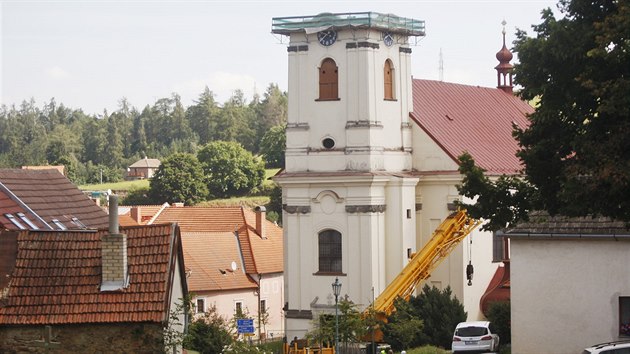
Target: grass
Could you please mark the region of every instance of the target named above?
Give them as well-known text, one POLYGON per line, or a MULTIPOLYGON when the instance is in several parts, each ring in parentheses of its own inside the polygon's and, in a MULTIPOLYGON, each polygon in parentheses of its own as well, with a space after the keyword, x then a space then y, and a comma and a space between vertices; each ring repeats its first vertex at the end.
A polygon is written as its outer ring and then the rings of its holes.
POLYGON ((132 189, 145 188, 149 188, 149 180, 145 180, 125 181, 112 183, 96 184, 80 185, 78 189, 84 190, 101 191, 106 190, 127 191, 132 189))
POLYGON ((252 197, 242 197, 226 199, 218 199, 202 202, 196 205, 201 206, 211 207, 232 206, 243 206, 251 208, 269 203, 270 198, 266 196, 256 196, 252 197))
POLYGON ((449 350, 447 350, 432 346, 427 346, 406 350, 406 354, 449 354, 452 352, 449 350))

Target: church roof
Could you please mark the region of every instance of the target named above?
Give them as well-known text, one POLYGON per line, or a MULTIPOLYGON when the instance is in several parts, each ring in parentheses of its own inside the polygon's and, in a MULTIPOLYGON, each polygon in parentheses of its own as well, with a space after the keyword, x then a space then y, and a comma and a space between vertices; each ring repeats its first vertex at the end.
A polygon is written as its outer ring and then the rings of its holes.
POLYGON ((466 151, 472 155, 478 165, 486 170, 488 174, 517 174, 522 168, 520 161, 515 155, 519 147, 512 135, 513 123, 522 128, 528 126, 527 115, 534 112, 533 107, 515 96, 498 89, 442 82, 438 81, 413 79, 413 112, 410 117, 456 162, 459 155, 466 151))

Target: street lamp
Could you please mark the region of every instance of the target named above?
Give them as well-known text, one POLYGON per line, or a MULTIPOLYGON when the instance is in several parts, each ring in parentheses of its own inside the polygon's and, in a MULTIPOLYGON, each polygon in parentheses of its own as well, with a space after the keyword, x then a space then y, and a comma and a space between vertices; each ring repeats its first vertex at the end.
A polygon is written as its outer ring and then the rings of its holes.
POLYGON ((338 315, 338 297, 340 294, 342 284, 339 281, 337 276, 335 280, 335 281, 332 285, 333 292, 335 297, 335 353, 339 352, 338 351, 339 343, 339 336, 338 315))

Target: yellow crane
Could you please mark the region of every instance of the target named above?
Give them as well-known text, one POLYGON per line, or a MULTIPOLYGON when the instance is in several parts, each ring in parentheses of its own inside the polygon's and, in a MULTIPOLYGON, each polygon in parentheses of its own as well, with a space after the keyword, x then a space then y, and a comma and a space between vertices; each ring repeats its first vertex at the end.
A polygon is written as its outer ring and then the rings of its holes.
POLYGON ((432 237, 424 247, 412 257, 410 261, 397 276, 374 301, 373 310, 380 319, 384 319, 390 315, 394 310, 394 301, 400 297, 408 300, 419 283, 427 279, 431 273, 472 230, 480 224, 480 221, 472 218, 467 214, 466 210, 462 209, 448 216, 433 233, 432 237))

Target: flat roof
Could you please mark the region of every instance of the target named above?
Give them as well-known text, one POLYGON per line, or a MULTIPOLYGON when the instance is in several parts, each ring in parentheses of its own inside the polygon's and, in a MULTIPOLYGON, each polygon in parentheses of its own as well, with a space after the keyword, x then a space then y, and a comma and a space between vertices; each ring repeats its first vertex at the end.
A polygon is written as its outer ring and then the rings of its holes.
POLYGON ((323 13, 313 16, 272 17, 272 33, 287 35, 299 32, 313 33, 330 28, 342 29, 343 28, 372 28, 403 35, 425 37, 425 21, 401 17, 391 14, 384 14, 373 12, 356 12, 354 13, 323 13))

